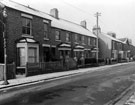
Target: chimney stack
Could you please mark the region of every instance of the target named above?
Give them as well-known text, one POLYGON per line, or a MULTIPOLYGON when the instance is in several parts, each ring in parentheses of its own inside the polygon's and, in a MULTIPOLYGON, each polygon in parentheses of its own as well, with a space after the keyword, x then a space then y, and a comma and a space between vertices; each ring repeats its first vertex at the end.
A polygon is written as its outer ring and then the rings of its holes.
POLYGON ((81 21, 80 25, 85 28, 87 28, 87 24, 85 20, 83 21, 81 21))
POLYGON ((116 38, 116 34, 117 33, 111 32, 106 33, 112 37, 116 38))
POLYGON ((54 8, 50 10, 50 15, 55 18, 58 19, 59 18, 58 13, 58 9, 56 8, 54 8))

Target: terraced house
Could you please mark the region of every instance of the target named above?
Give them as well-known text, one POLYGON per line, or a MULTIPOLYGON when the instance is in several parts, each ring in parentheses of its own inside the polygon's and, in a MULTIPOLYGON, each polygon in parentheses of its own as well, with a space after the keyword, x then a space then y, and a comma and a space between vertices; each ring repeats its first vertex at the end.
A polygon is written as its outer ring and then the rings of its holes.
POLYGON ((99 58, 105 59, 109 61, 114 60, 121 62, 121 60, 126 59, 130 57, 129 55, 130 55, 129 49, 126 48, 127 44, 128 43, 125 43, 122 41, 116 38, 116 34, 112 32, 106 33, 108 34, 101 32, 101 28, 99 26, 97 29, 96 25, 94 28, 93 26, 93 32, 95 35, 98 29, 99 37, 98 35, 99 39, 99 58))
MULTIPOLYGON (((86 21, 81 21, 80 24, 77 24, 60 18, 59 15, 58 10, 55 8, 51 10, 50 9, 50 14, 47 14, 38 10, 32 8, 9 0, 4 0, 0 2, 1 9, 2 8, 6 8, 7 14, 6 23, 5 21, 6 26, 7 52, 7 62, 10 63, 15 62, 17 69, 25 68, 27 62, 33 63, 44 62, 54 61, 65 58, 67 56, 72 59, 75 57, 79 60, 82 56, 85 58, 95 58, 96 52, 93 48, 97 47, 96 46, 96 41, 97 37, 91 32, 87 29, 86 21)), ((1 50, 1 58, 5 58, 4 57, 3 50, 1 50)), ((0 41, 3 42, 3 40, 1 36, 0 41)), ((0 46, 3 46, 3 43, 0 43, 2 44, 0 46)), ((1 60, 2 64, 3 60, 1 60)))

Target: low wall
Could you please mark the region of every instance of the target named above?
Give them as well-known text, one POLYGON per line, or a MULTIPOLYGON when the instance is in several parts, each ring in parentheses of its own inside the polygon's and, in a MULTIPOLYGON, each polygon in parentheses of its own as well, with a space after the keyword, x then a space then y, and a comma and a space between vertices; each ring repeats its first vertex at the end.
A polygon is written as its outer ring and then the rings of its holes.
MULTIPOLYGON (((12 64, 7 64, 7 79, 12 79, 16 78, 15 75, 15 64, 14 63, 12 64)), ((0 64, 0 81, 4 80, 4 64, 0 64)))
POLYGON ((4 74, 3 76, 4 72, 4 64, 0 64, 0 81, 3 80, 4 80, 4 74))

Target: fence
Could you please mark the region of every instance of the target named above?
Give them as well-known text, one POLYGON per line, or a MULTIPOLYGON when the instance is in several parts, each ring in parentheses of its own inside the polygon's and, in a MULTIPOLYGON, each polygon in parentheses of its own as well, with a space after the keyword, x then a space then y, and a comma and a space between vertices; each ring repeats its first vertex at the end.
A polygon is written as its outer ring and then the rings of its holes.
MULTIPOLYGON (((7 79, 12 79, 16 78, 15 75, 15 63, 11 63, 13 64, 7 64, 7 79)), ((0 64, 0 81, 3 80, 4 80, 4 64, 0 64)))
POLYGON ((55 61, 57 62, 47 62, 33 63, 27 63, 25 72, 26 76, 35 75, 36 74, 40 74, 52 72, 61 71, 63 68, 63 63, 59 61, 55 61))
POLYGON ((63 61, 48 62, 33 63, 28 63, 26 64, 25 75, 27 76, 41 74, 46 73, 57 72, 61 71, 68 70, 76 68, 76 63, 73 59, 69 59, 69 61, 65 63, 63 63, 63 61))

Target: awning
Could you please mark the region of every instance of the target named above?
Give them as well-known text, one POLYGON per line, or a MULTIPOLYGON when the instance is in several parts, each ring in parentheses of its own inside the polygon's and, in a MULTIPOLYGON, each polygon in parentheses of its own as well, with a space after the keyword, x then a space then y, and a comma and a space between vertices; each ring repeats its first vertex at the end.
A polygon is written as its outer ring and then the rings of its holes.
POLYGON ((92 52, 97 52, 98 51, 99 53, 99 49, 95 47, 96 48, 92 48, 91 51, 92 52))
POLYGON ((83 46, 77 45, 76 47, 75 45, 74 51, 84 51, 84 47, 83 46))
POLYGON ((97 50, 93 50, 90 52, 97 52, 97 50))
POLYGON ((91 51, 91 49, 83 49, 86 51, 91 51))
POLYGON ((21 38, 17 40, 16 39, 16 43, 37 43, 39 42, 35 40, 35 39, 27 37, 23 37, 21 38))
POLYGON ((119 54, 123 54, 125 52, 123 51, 119 51, 119 54))
POLYGON ((58 50, 71 50, 71 45, 66 43, 60 43, 58 46, 58 50))

